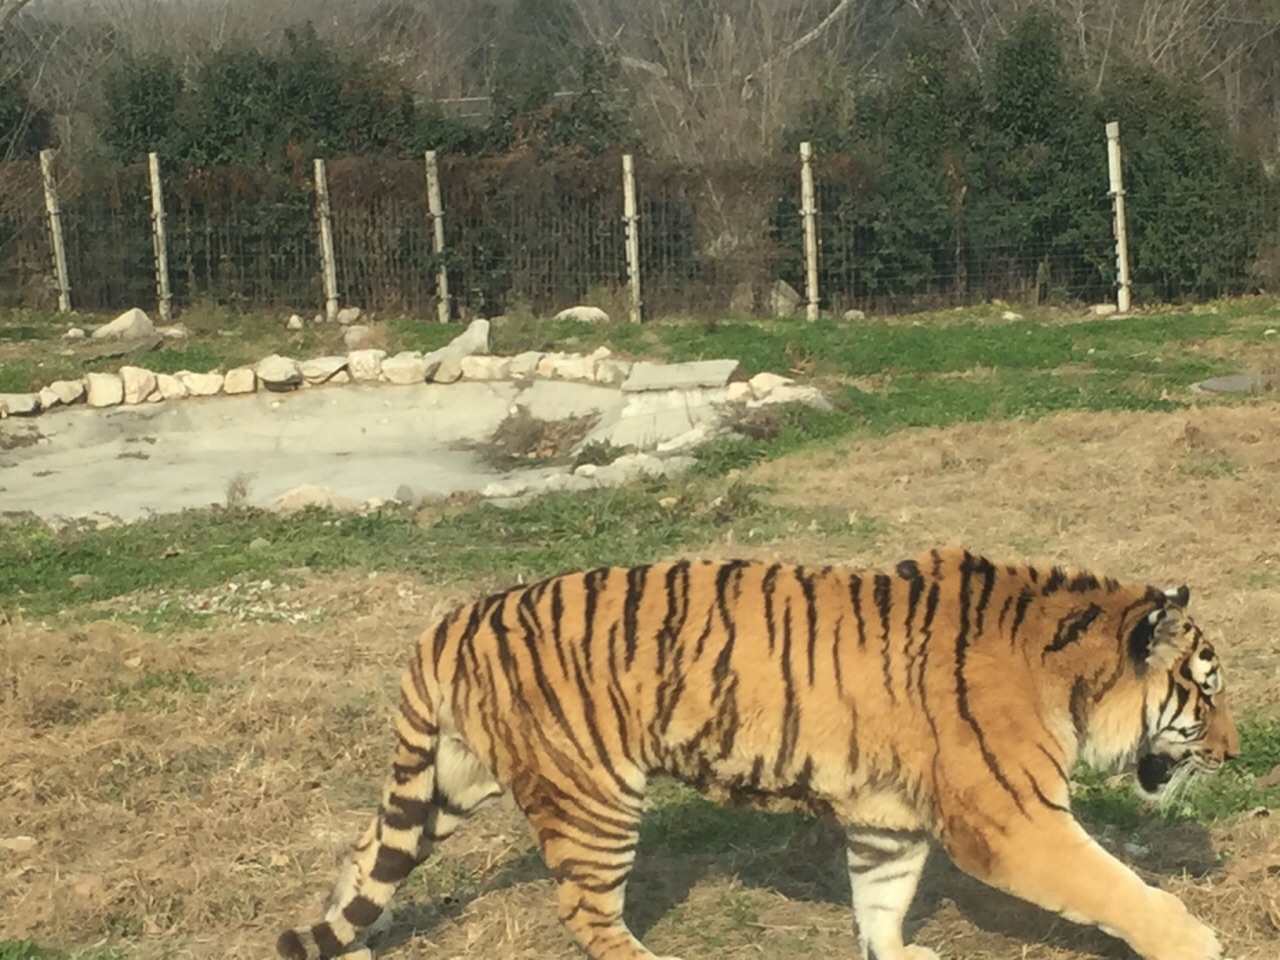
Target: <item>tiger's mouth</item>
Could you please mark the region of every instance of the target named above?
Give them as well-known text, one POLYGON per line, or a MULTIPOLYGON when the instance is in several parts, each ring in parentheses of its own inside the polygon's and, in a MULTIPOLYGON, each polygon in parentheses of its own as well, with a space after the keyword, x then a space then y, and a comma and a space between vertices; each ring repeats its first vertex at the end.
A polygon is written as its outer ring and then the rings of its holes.
POLYGON ((1140 787, 1147 795, 1155 795, 1160 793, 1172 778, 1175 770, 1179 765, 1179 761, 1167 754, 1149 753, 1141 757, 1137 764, 1136 775, 1140 787))

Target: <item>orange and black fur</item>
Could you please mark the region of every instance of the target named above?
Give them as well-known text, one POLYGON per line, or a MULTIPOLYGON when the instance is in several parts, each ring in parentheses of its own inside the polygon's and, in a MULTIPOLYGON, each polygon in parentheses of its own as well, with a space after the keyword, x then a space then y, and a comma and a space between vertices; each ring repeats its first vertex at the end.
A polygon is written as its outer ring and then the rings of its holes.
POLYGON ((399 883, 480 804, 508 789, 525 815, 558 886, 559 914, 593 960, 642 960, 653 957, 621 919, 650 774, 667 772, 722 800, 806 809, 844 827, 860 956, 886 960, 934 960, 933 951, 903 944, 902 925, 933 839, 962 869, 1004 891, 1124 939, 1146 960, 1220 960, 1218 938, 1172 895, 1148 886, 1089 837, 1070 812, 1068 773, 1078 758, 1097 766, 1135 765, 1140 788, 1151 795, 1191 772, 1214 769, 1239 751, 1217 656, 1185 611, 1190 591, 1128 585, 1080 571, 996 563, 956 548, 926 552, 886 572, 748 562, 678 562, 570 573, 493 595, 456 610, 422 636, 404 674, 393 768, 376 817, 343 869, 323 921, 281 934, 276 949, 289 960, 342 955, 381 917, 399 883))

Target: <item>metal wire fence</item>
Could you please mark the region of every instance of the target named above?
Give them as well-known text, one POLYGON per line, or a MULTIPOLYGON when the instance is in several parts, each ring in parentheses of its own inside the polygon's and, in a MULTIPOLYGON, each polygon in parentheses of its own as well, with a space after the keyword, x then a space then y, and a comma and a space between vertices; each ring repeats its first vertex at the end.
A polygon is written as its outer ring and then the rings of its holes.
MULTIPOLYGON (((443 250, 435 250, 422 161, 347 157, 327 164, 338 295, 341 302, 387 313, 436 316, 437 268, 447 268, 454 314, 491 315, 522 307, 544 314, 584 300, 612 306, 623 316, 628 272, 620 158, 543 162, 525 156, 499 159, 445 158, 439 167, 444 229, 443 250)), ((1099 161, 1098 192, 1032 223, 1017 197, 956 204, 926 201, 909 211, 888 201, 850 157, 825 156, 814 163, 819 305, 834 313, 858 306, 883 312, 1002 299, 1017 303, 1109 299, 1114 293, 1115 252, 1104 162, 1099 161)), ((635 164, 640 269, 646 315, 773 313, 780 280, 805 297, 806 266, 799 162, 684 166, 639 158, 635 164)), ((311 165, 302 162, 284 172, 230 168, 165 171, 163 188, 170 286, 175 307, 209 303, 242 309, 316 310, 326 302, 311 165)), ((111 169, 58 169, 57 189, 73 307, 83 310, 113 310, 156 302, 150 187, 145 164, 111 169)), ((0 164, 0 305, 50 308, 57 300, 45 199, 37 162, 0 164)), ((1196 292, 1222 295, 1266 283, 1267 257, 1280 261, 1280 202, 1238 197, 1238 218, 1249 218, 1248 243, 1228 250, 1197 222, 1196 208, 1170 213, 1206 235, 1202 245, 1175 250, 1146 245, 1141 228, 1135 231, 1135 258, 1153 277, 1172 271, 1194 278, 1196 257, 1218 264, 1196 292)), ((1132 200, 1138 219, 1166 215, 1132 200)))

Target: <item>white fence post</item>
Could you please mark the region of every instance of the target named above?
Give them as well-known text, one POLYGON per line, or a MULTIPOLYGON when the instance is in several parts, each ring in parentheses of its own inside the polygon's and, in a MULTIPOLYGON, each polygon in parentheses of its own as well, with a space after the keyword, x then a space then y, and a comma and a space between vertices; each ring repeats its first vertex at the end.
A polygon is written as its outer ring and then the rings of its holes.
POLYGON ((438 297, 437 312, 439 322, 448 323, 451 318, 450 296, 447 270, 443 260, 444 244, 445 239, 442 202, 438 169, 437 151, 426 151, 425 159, 428 207, 432 225, 432 250, 437 259, 437 293, 438 297))
POLYGON ((54 151, 47 149, 40 152, 39 159, 51 246, 53 255, 58 293, 59 311, 63 313, 71 312, 70 290, 64 240, 53 168, 54 151))
POLYGON ((338 311, 338 297, 331 211, 325 161, 318 157, 314 162, 314 184, 317 201, 317 217, 319 229, 325 297, 326 301, 325 310, 326 319, 331 322, 336 319, 338 311))
POLYGON ((801 211, 804 221, 804 247, 806 266, 806 319, 814 322, 819 316, 818 259, 818 244, 816 230, 816 197, 811 163, 812 157, 811 143, 807 141, 800 144, 802 198, 801 211))
POLYGON ((168 264, 164 206, 158 154, 152 151, 148 156, 155 269, 157 289, 159 316, 167 322, 172 318, 171 294, 168 264))
POLYGON ((641 286, 639 234, 633 155, 628 153, 622 156, 624 219, 626 226, 626 256, 630 295, 630 322, 640 323, 643 318, 641 286))
POLYGON ((1131 286, 1127 237, 1127 228, 1125 206, 1125 191, 1123 185, 1121 148, 1119 137, 1119 122, 1113 121, 1106 124, 1109 176, 1109 194, 1113 201, 1113 231, 1115 239, 1117 270, 1117 308, 1120 313, 1127 313, 1131 306, 1131 286))

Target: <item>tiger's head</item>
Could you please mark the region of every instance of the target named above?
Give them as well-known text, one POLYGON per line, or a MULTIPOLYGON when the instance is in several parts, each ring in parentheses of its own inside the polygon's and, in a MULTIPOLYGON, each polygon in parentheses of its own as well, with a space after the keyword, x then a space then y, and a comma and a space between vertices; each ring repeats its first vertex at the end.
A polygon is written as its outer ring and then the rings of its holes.
POLYGON ((1225 694, 1223 672, 1216 651, 1186 611, 1191 591, 1184 585, 1158 596, 1158 606, 1141 616, 1128 635, 1128 658, 1143 688, 1143 734, 1137 750, 1136 783, 1139 792, 1152 799, 1171 796, 1195 774, 1214 772, 1239 753, 1239 737, 1225 694))

